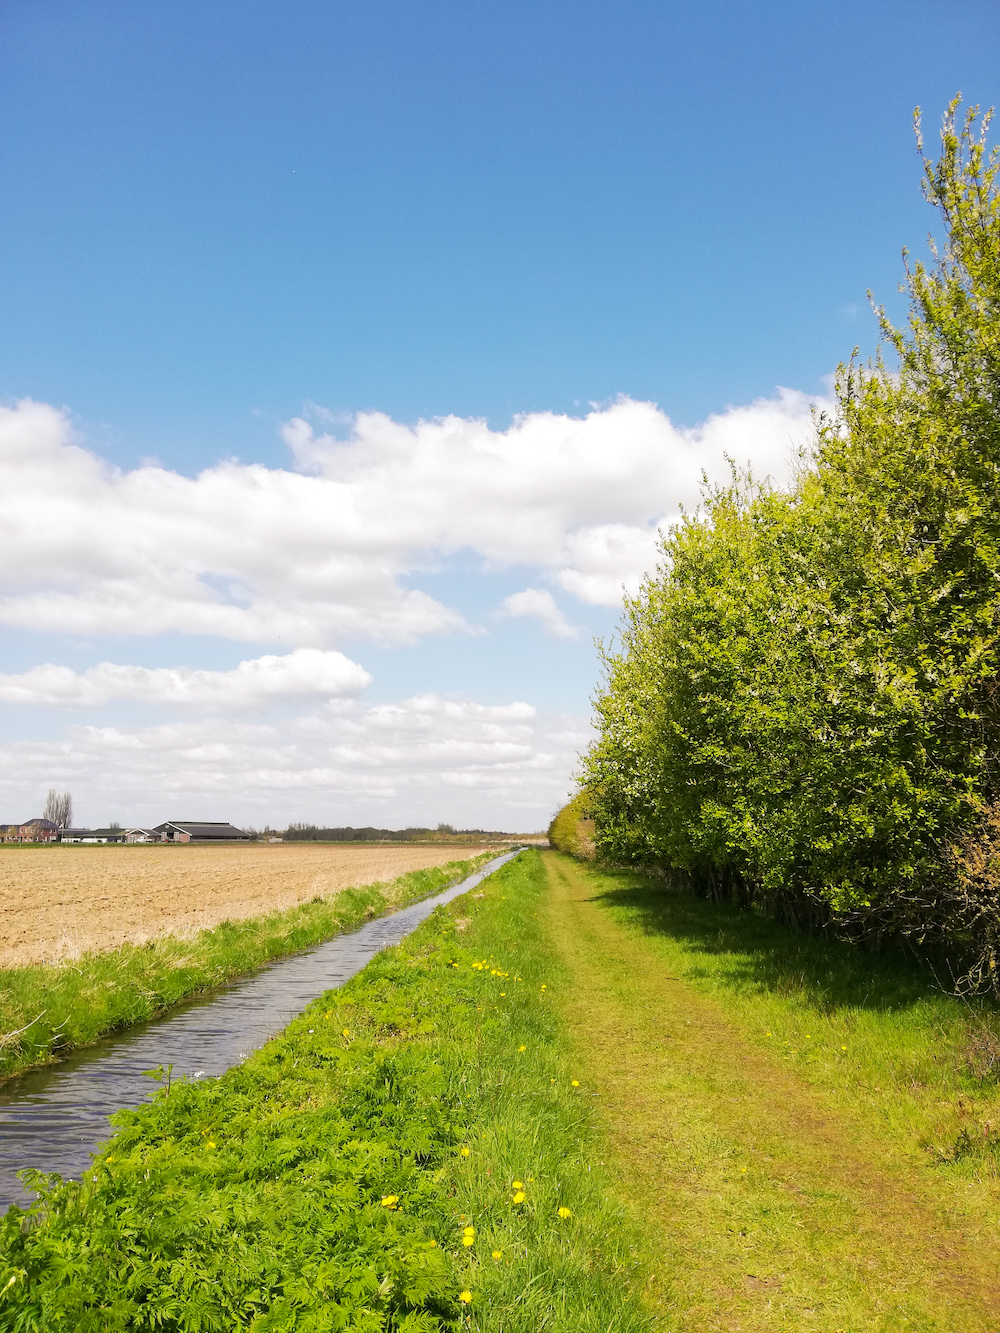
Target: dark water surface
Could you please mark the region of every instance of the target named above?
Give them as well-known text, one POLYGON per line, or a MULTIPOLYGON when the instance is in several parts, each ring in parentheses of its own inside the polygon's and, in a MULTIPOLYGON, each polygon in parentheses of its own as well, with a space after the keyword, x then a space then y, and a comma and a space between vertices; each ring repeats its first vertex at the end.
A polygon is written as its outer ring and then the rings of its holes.
POLYGON ((156 1089, 143 1071, 172 1063, 174 1078, 185 1076, 194 1079, 221 1074, 264 1045, 317 997, 354 976, 382 949, 399 943, 440 905, 471 889, 516 854, 512 851, 487 863, 480 871, 441 893, 273 964, 212 994, 174 1008, 163 1017, 128 1029, 45 1067, 13 1078, 0 1089, 0 1213, 12 1203, 29 1199, 15 1173, 28 1166, 76 1179, 90 1164, 93 1152, 112 1132, 106 1117, 118 1109, 138 1106, 156 1089))

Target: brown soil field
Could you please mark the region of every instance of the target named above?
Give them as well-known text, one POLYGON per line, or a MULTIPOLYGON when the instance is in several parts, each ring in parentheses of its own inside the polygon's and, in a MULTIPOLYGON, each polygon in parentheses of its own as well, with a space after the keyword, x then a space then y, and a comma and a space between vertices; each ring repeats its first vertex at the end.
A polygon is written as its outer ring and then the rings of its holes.
POLYGON ((391 880, 407 872, 474 857, 486 847, 470 846, 393 844, 376 846, 293 843, 275 844, 238 845, 57 847, 0 850, 0 968, 63 960, 90 951, 101 951, 167 934, 184 935, 229 920, 246 919, 351 887, 391 880))

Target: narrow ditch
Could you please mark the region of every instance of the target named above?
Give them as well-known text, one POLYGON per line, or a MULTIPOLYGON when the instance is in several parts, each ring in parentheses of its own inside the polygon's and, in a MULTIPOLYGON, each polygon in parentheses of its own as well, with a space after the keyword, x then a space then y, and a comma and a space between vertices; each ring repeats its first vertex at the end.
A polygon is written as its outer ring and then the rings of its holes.
POLYGON ((118 1109, 139 1106, 155 1089, 144 1071, 172 1065, 172 1079, 214 1077, 237 1065, 274 1036, 319 995, 346 982, 383 949, 399 943, 430 915, 434 908, 468 891, 519 853, 514 851, 493 859, 471 876, 438 894, 281 960, 212 994, 182 1004, 161 1017, 77 1050, 58 1062, 11 1078, 0 1090, 0 1211, 30 1199, 16 1173, 30 1167, 76 1179, 90 1164, 94 1151, 111 1133, 107 1117, 118 1109))

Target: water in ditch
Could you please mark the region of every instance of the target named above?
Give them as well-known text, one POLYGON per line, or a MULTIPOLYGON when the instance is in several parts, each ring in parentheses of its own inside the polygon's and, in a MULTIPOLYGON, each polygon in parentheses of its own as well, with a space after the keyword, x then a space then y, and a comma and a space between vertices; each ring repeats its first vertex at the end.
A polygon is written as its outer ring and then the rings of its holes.
POLYGON ((440 905, 471 889, 518 852, 511 852, 489 862, 477 873, 441 893, 273 964, 219 991, 174 1008, 164 1017, 136 1026, 45 1067, 13 1078, 0 1089, 0 1212, 33 1197, 25 1192, 16 1172, 29 1166, 75 1179, 89 1166, 95 1149, 112 1133, 107 1117, 117 1109, 139 1106, 155 1089, 143 1071, 172 1064, 174 1077, 202 1078, 221 1074, 264 1045, 319 995, 346 982, 383 949, 399 943, 440 905))

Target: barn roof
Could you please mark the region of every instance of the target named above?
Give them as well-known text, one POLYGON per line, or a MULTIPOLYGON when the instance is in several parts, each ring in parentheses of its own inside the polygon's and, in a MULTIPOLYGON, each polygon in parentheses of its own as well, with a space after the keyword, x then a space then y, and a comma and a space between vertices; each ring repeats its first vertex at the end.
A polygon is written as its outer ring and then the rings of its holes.
POLYGON ((156 828, 156 832, 165 832, 174 829, 185 833, 195 839, 232 840, 248 840, 252 836, 228 822, 182 821, 167 821, 156 828))

